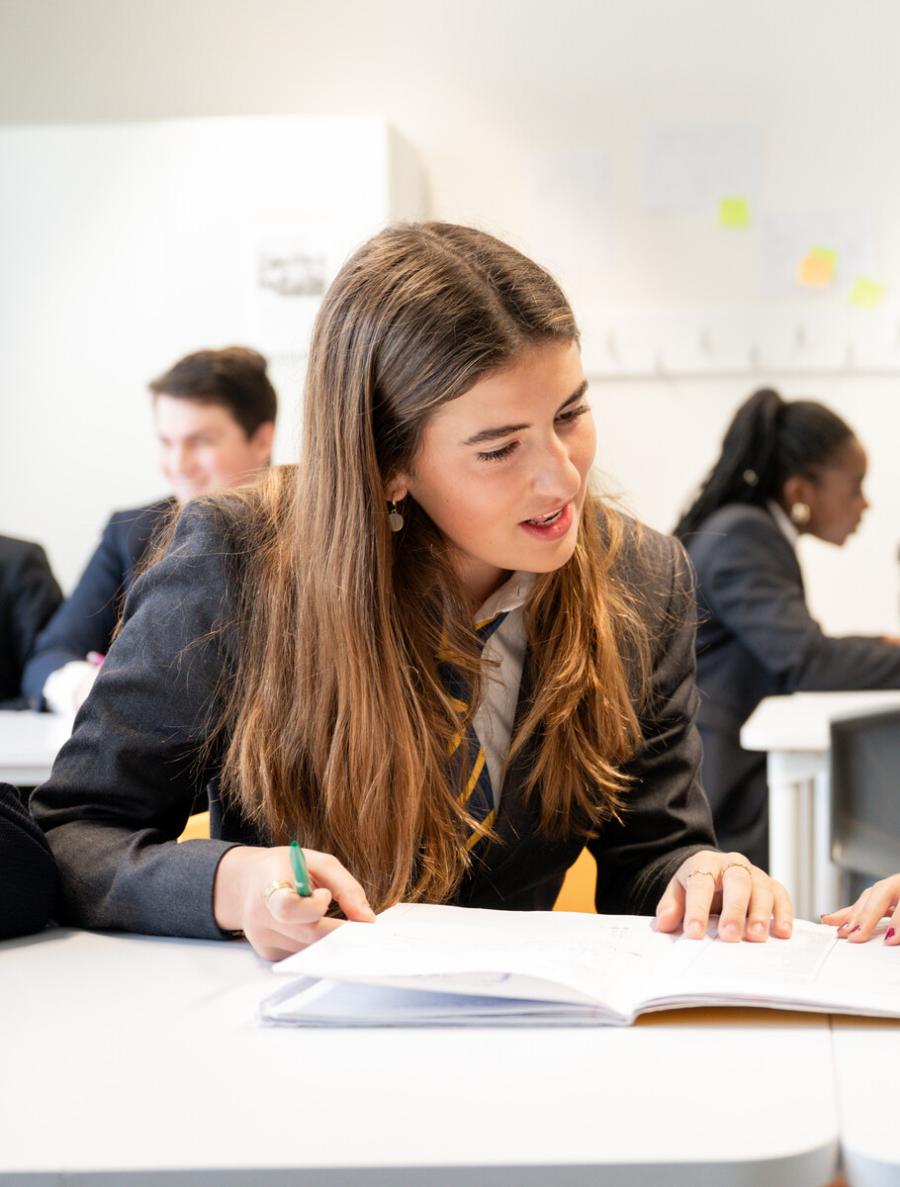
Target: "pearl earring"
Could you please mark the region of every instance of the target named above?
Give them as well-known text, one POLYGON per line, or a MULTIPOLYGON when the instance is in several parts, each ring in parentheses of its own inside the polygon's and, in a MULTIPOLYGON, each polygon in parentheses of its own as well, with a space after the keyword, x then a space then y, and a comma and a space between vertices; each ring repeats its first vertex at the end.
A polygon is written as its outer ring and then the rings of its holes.
POLYGON ((809 522, 811 514, 810 507, 806 503, 797 501, 790 506, 790 517, 793 523, 798 526, 804 526, 809 522))
POLYGON ((388 501, 389 512, 388 519, 390 530, 395 533, 400 532, 404 525, 404 518, 393 501, 388 501))

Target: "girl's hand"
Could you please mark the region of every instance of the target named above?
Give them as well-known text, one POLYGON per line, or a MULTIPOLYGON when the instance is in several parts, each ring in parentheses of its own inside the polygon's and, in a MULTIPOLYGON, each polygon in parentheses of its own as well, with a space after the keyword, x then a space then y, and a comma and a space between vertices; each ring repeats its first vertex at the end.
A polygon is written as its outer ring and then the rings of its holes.
POLYGON ((334 856, 310 850, 303 850, 313 890, 312 895, 306 898, 296 895, 288 847, 262 848, 239 846, 227 851, 219 862, 213 890, 214 917, 219 927, 226 931, 242 931, 260 957, 269 960, 281 959, 316 941, 340 925, 341 921, 324 917, 334 898, 349 920, 372 923, 375 917, 363 889, 334 856))
POLYGON ((890 946, 896 946, 900 941, 900 873, 879 881, 862 892, 854 904, 821 916, 822 922, 837 927, 839 937, 858 943, 867 941, 882 918, 888 915, 890 922, 883 941, 890 946))
POLYGON ((792 910, 790 898, 785 888, 741 854, 733 852, 701 851, 684 860, 660 899, 656 912, 657 927, 663 932, 674 932, 681 924, 687 937, 700 939, 706 934, 711 913, 719 913, 718 938, 732 942, 744 939, 755 942, 764 942, 770 933, 781 938, 789 938, 792 928, 792 910))

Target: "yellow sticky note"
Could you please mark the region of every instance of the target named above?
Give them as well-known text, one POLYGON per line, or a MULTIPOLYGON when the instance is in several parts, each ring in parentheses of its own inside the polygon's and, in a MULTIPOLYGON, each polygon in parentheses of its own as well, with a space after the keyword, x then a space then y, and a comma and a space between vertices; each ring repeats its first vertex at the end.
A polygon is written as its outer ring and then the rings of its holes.
POLYGON ((720 200, 719 215, 719 222, 720 226, 733 229, 744 229, 750 225, 750 209, 748 199, 740 197, 725 197, 720 200))
POLYGON ((850 300, 851 304, 861 307, 871 308, 879 304, 884 298, 886 294, 886 286, 865 277, 858 277, 850 290, 850 300))
POLYGON ((801 261, 798 271, 798 279, 800 283, 808 287, 824 288, 830 284, 835 276, 837 260, 837 252, 833 249, 822 247, 813 247, 801 261))

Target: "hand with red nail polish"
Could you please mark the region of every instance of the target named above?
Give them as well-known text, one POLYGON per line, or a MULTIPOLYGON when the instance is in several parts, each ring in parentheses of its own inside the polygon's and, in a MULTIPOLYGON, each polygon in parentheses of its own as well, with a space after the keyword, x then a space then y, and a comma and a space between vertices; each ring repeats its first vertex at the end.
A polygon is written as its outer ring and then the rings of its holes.
POLYGON ((852 943, 861 943, 869 940, 883 919, 888 918, 889 924, 883 942, 889 946, 900 946, 900 873, 879 881, 864 890, 855 903, 821 917, 823 923, 836 926, 838 937, 847 939, 852 943))

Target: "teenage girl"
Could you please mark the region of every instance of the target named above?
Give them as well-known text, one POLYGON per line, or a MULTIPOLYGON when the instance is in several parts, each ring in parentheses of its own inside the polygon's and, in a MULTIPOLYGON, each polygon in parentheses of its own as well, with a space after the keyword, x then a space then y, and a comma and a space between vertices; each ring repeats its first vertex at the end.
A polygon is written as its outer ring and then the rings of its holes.
POLYGON ((762 868, 768 863, 768 821, 765 755, 740 748, 740 728, 763 697, 794 692, 900 687, 900 647, 897 640, 858 636, 836 638, 825 635, 808 610, 796 546, 804 532, 840 547, 857 527, 868 505, 863 487, 867 466, 866 451, 847 424, 831 410, 814 401, 784 401, 774 390, 759 390, 739 408, 725 435, 720 456, 674 532, 686 546, 696 572, 700 616, 697 643, 697 680, 701 695, 698 719, 703 745, 703 783, 711 803, 717 836, 723 848, 740 849, 762 868))
POLYGON ((189 503, 161 560, 138 580, 126 602, 123 627, 35 809, 61 867, 63 919, 84 926, 215 938, 241 932, 268 959, 299 949, 338 924, 335 913, 359 921, 401 899, 514 909, 550 909, 567 869, 586 842, 598 861, 597 905, 601 911, 656 913, 660 928, 702 937, 711 911, 722 911, 718 935, 731 941, 789 935, 792 915, 786 891, 737 852, 718 852, 698 777, 692 581, 680 545, 625 518, 596 496, 589 480, 596 442, 572 311, 552 277, 512 248, 479 231, 441 223, 388 228, 346 263, 323 301, 308 360, 302 465, 274 472, 268 484, 189 503), (213 838, 175 843, 199 789, 209 786, 213 838), (316 892, 306 900, 294 894, 287 843, 302 843, 316 892))

